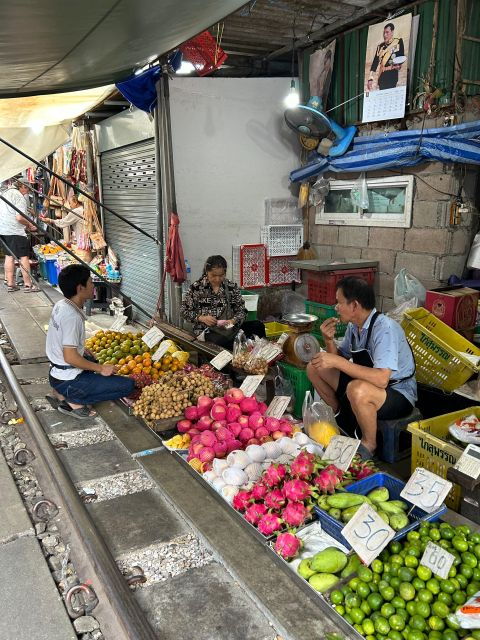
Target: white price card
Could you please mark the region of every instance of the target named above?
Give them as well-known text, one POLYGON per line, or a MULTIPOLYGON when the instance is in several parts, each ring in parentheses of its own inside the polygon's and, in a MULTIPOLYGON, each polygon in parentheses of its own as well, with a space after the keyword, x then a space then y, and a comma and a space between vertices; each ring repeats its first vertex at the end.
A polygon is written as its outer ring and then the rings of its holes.
POLYGON ((269 406, 266 412, 266 415, 274 418, 281 419, 283 416, 291 400, 291 396, 275 396, 269 406))
POLYGON ((143 342, 150 348, 152 348, 157 344, 164 338, 164 334, 158 327, 154 326, 148 330, 142 338, 143 342))
POLYGON ((277 358, 283 352, 281 347, 276 344, 271 344, 265 346, 261 348, 256 357, 266 360, 269 363, 277 358))
POLYGON ((430 514, 437 509, 443 502, 452 487, 452 483, 421 467, 418 467, 410 478, 400 494, 400 496, 409 502, 419 507, 430 514))
POLYGON ((259 385, 265 377, 264 375, 248 375, 244 380, 239 389, 243 392, 246 397, 252 397, 259 385))
POLYGON ((152 361, 156 362, 160 360, 165 354, 168 350, 170 346, 170 344, 166 341, 165 341, 161 343, 152 356, 152 361))
POLYGON ((475 479, 478 479, 480 475, 480 446, 469 444, 460 457, 454 467, 454 468, 467 475, 475 479))
POLYGON ((222 369, 232 360, 233 356, 229 351, 223 350, 216 356, 210 361, 210 364, 218 370, 222 369))
POLYGON ((342 530, 342 534, 365 564, 370 565, 373 560, 377 557, 395 535, 395 531, 367 504, 363 504, 342 530))
POLYGON ((282 333, 278 339, 276 343, 279 347, 283 347, 283 345, 286 341, 290 335, 289 333, 282 333))
POLYGON ((115 318, 110 328, 111 331, 120 331, 122 328, 126 323, 128 319, 129 318, 125 315, 120 315, 115 318))
POLYGON ((443 579, 447 579, 451 567, 455 559, 455 556, 433 542, 428 542, 420 562, 420 564, 430 569, 436 575, 443 579))
POLYGON ((360 445, 360 440, 343 436, 334 436, 331 439, 321 459, 329 460, 337 467, 342 470, 347 471, 360 445))

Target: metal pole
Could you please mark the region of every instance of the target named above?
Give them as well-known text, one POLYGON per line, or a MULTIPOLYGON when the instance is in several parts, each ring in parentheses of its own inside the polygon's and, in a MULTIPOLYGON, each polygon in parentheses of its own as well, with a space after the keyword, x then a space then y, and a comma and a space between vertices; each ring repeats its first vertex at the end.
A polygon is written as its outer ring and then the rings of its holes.
POLYGON ((161 241, 159 248, 159 262, 160 268, 158 276, 160 283, 160 296, 158 306, 163 312, 163 319, 167 319, 166 312, 166 307, 165 292, 162 288, 162 281, 165 263, 165 258, 164 253, 166 244, 165 231, 162 202, 162 172, 161 159, 162 153, 160 137, 161 123, 160 98, 161 88, 160 90, 160 80, 156 82, 157 103, 154 110, 155 152, 156 193, 157 229, 157 236, 161 241))
POLYGON ((65 470, 45 432, 15 376, 2 348, 0 350, 0 363, 9 386, 21 413, 28 425, 38 448, 38 454, 44 465, 49 479, 62 498, 64 508, 80 533, 80 538, 85 553, 91 560, 109 596, 109 603, 127 638, 131 640, 156 640, 158 636, 153 631, 139 607, 103 539, 99 534, 74 485, 65 470))

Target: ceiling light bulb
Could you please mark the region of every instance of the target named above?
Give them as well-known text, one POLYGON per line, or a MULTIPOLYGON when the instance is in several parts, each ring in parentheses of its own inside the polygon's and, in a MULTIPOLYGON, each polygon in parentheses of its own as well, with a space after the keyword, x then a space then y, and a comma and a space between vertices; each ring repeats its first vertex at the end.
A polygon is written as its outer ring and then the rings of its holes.
POLYGON ((183 60, 180 67, 176 72, 177 75, 187 75, 195 71, 195 69, 194 65, 190 62, 183 60))
POLYGON ((289 93, 287 95, 284 100, 284 103, 287 108, 293 108, 298 105, 300 101, 300 97, 298 92, 296 88, 295 80, 293 78, 291 81, 289 93))

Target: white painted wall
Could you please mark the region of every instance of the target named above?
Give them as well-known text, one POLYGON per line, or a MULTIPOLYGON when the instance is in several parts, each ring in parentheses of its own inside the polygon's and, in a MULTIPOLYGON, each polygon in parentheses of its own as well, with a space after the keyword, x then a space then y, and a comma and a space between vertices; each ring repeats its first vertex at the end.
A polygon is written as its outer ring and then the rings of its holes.
POLYGON ((131 108, 123 111, 116 115, 104 120, 99 124, 95 126, 97 136, 98 148, 100 153, 123 146, 155 137, 153 119, 149 117, 147 113, 135 108, 131 108))
POLYGON ((192 280, 200 275, 206 257, 213 254, 222 254, 231 263, 232 245, 260 242, 260 228, 264 223, 264 198, 287 197, 292 194, 289 187, 289 172, 299 166, 299 145, 296 135, 285 125, 283 99, 289 90, 290 80, 285 78, 187 78, 174 78, 170 85, 171 115, 177 202, 184 253, 192 268, 192 280))

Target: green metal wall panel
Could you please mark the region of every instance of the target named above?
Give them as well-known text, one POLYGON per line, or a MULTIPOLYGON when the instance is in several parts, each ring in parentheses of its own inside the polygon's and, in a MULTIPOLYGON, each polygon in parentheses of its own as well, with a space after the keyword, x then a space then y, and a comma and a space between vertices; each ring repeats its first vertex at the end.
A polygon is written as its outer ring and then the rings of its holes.
POLYGON ((456 38, 456 0, 439 0, 438 24, 436 48, 435 63, 434 85, 439 88, 443 89, 444 94, 440 100, 440 102, 445 104, 450 102, 452 97, 454 73, 456 38))
POLYGON ((418 6, 419 25, 415 55, 412 85, 410 89, 410 93, 413 98, 424 91, 424 81, 427 77, 429 65, 432 40, 432 28, 434 12, 434 0, 430 0, 418 6))
MULTIPOLYGON (((480 81, 480 43, 468 40, 464 40, 462 50, 462 75, 463 79, 480 81)), ((478 0, 467 0, 466 6, 465 29, 465 35, 480 39, 480 9, 478 0)), ((466 89, 467 95, 475 95, 480 94, 480 85, 467 84, 466 89)))

